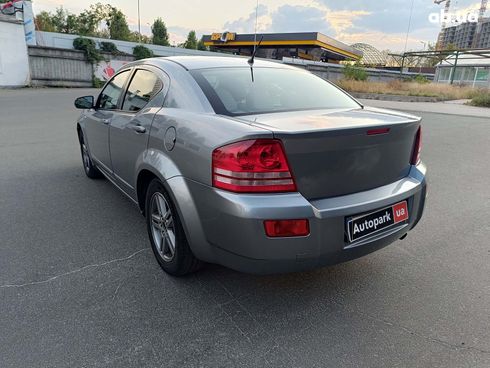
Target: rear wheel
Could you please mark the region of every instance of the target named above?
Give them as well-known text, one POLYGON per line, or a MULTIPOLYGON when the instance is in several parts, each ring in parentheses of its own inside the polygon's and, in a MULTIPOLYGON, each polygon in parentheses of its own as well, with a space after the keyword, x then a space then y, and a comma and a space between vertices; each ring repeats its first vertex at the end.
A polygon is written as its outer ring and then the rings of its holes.
POLYGON ((158 179, 154 179, 150 184, 147 191, 145 205, 145 212, 148 232, 153 252, 156 258, 163 270, 172 275, 181 276, 197 271, 202 263, 193 255, 185 235, 181 221, 173 203, 166 191, 163 185, 158 179))
POLYGON ((85 173, 88 177, 93 179, 100 178, 103 176, 101 172, 98 169, 93 163, 89 153, 88 150, 87 146, 84 140, 84 138, 81 132, 79 134, 80 147, 83 165, 85 173))

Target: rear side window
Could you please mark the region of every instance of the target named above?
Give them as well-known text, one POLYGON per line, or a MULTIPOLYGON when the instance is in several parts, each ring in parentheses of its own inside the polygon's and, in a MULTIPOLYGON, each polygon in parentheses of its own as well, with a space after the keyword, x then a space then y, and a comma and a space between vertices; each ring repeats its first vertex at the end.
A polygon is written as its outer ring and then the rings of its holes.
POLYGON ((140 110, 163 88, 163 84, 159 77, 150 71, 139 69, 135 73, 130 83, 123 102, 122 110, 135 112, 140 110))
POLYGON ((120 73, 115 76, 106 86, 100 94, 98 107, 101 109, 110 110, 117 109, 118 101, 122 93, 125 82, 129 75, 129 70, 120 73))
POLYGON ((220 68, 193 70, 191 73, 212 105, 216 113, 231 116, 291 111, 338 108, 357 108, 361 107, 352 98, 330 83, 310 73, 300 70, 284 68, 271 68, 257 67, 253 69, 253 82, 250 68, 242 67, 240 68, 220 68))

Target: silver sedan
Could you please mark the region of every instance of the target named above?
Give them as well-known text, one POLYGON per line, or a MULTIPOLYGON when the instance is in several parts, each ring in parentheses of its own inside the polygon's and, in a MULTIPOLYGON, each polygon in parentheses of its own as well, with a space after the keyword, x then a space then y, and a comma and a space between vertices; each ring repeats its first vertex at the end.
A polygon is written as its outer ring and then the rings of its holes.
POLYGON ((420 159, 421 137, 420 118, 402 113, 365 107, 332 84, 304 70, 273 62, 257 61, 251 66, 246 59, 217 57, 170 57, 148 59, 126 65, 105 85, 98 97, 86 96, 76 99, 75 106, 84 110, 76 123, 85 172, 89 178, 106 177, 135 203, 146 218, 149 239, 156 258, 163 269, 172 275, 183 275, 197 270, 203 262, 218 263, 243 272, 268 273, 299 271, 346 261, 368 254, 404 237, 421 220, 426 194, 426 168, 420 159))

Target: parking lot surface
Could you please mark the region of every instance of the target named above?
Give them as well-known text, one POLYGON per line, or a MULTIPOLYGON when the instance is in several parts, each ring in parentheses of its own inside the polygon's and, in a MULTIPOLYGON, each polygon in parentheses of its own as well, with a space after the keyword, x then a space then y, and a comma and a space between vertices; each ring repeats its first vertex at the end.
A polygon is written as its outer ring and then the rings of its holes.
POLYGON ((83 172, 75 129, 76 110, 72 107, 74 98, 96 90, 26 89, 0 92, 0 367, 384 367, 490 367, 490 118, 424 113, 423 159, 429 167, 429 196, 424 219, 406 239, 359 260, 305 273, 270 276, 251 276, 210 264, 199 273, 185 278, 173 278, 161 271, 150 249, 144 221, 137 208, 106 180, 89 180, 83 172))

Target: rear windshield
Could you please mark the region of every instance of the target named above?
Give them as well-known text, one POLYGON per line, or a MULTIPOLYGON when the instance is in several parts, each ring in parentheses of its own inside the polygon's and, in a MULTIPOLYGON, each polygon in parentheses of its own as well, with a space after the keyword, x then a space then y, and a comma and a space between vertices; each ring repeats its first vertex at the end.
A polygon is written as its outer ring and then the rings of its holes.
POLYGON ((253 82, 250 68, 244 67, 237 68, 217 68, 193 70, 191 73, 203 91, 213 107, 216 113, 234 116, 289 111, 340 108, 358 108, 359 104, 343 92, 328 82, 310 73, 300 70, 281 68, 253 67, 253 74, 254 80, 253 82))

